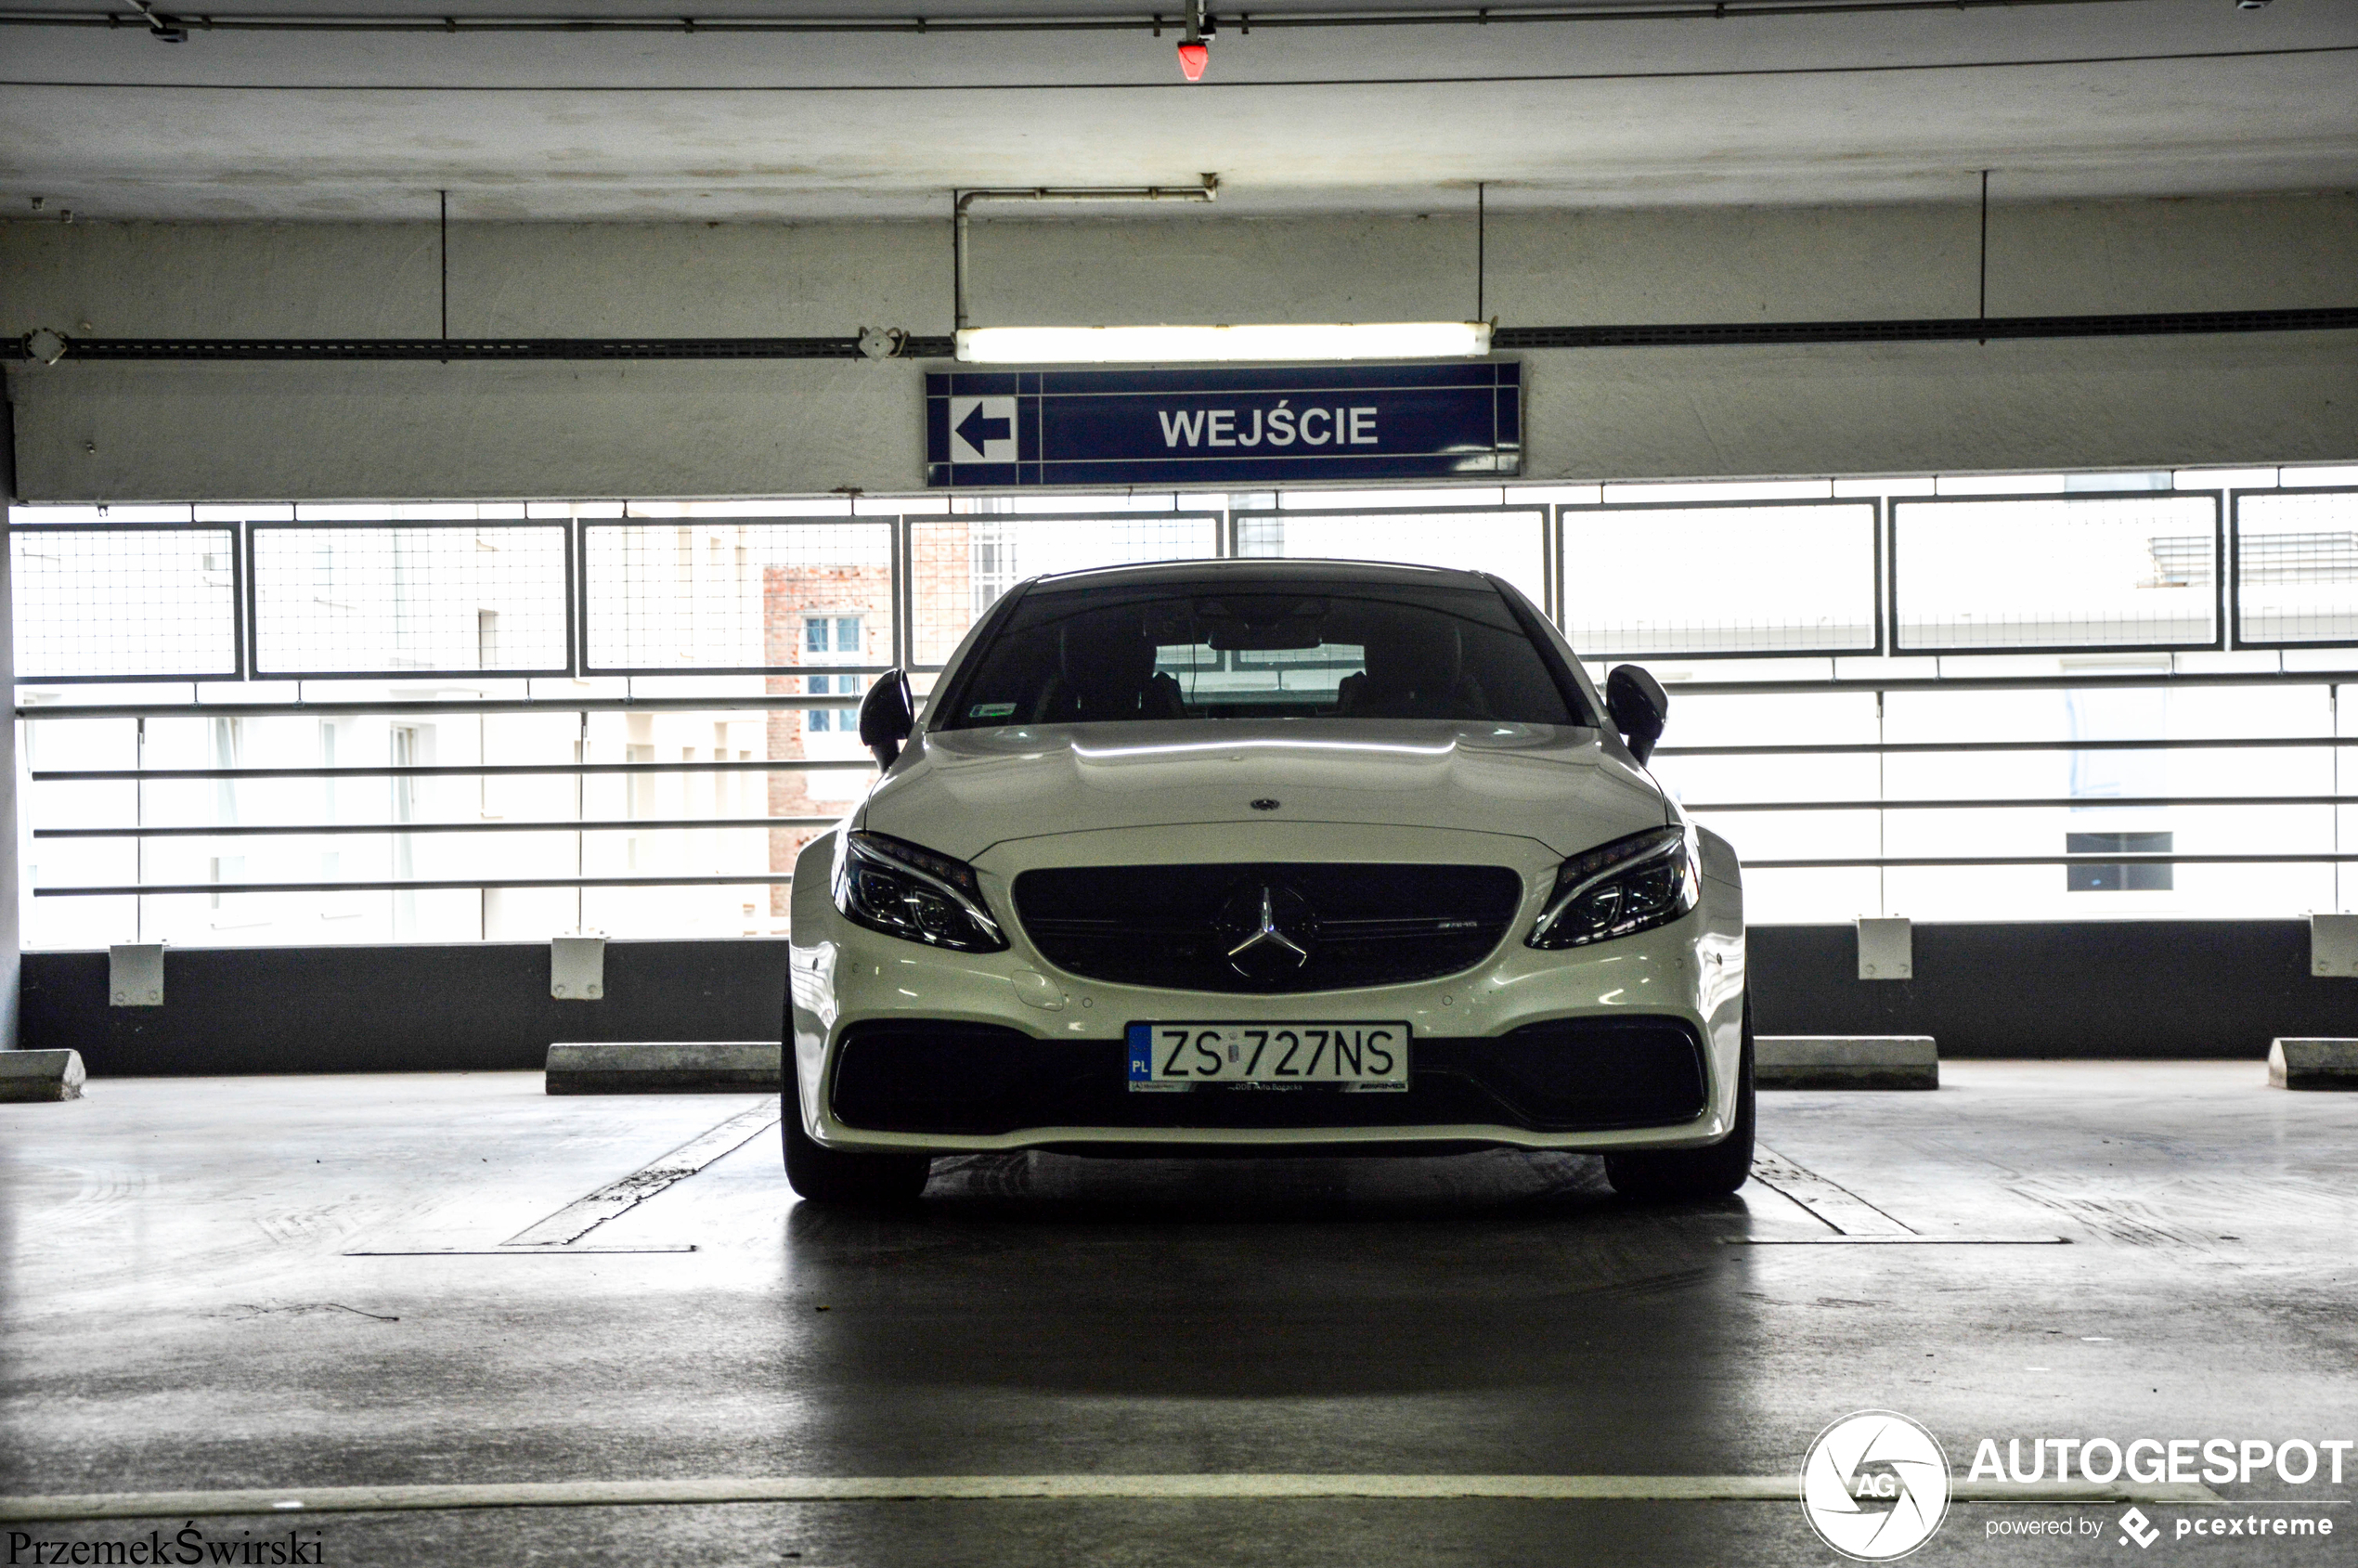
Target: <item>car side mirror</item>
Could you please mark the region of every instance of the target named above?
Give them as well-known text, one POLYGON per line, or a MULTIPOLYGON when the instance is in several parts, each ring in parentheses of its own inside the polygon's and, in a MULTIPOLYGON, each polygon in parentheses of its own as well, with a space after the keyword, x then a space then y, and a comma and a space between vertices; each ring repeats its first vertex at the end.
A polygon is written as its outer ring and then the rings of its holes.
POLYGON ((866 693, 859 709, 858 736, 875 758, 880 769, 889 770, 899 755, 902 745, 913 732, 914 707, 909 680, 903 669, 892 668, 878 677, 866 693))
POLYGON ((1606 694, 1607 711, 1633 756, 1642 766, 1649 759, 1665 726, 1669 698, 1659 682, 1645 668, 1632 664, 1614 667, 1608 678, 1606 694))

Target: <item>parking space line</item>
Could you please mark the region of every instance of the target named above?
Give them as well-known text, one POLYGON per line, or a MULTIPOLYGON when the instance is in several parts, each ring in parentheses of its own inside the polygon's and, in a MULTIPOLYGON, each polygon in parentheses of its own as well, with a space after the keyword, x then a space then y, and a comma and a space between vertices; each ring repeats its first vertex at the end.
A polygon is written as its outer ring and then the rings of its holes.
MULTIPOLYGON (((737 1503, 1063 1499, 1164 1500, 1446 1500, 1797 1502, 1800 1489, 1794 1476, 1335 1474, 1061 1474, 1013 1476, 720 1478, 652 1481, 435 1484, 103 1494, 0 1498, 0 1522, 240 1516, 556 1507, 631 1507, 737 1503)), ((2071 1504, 2220 1504, 2225 1499, 2201 1484, 2080 1484, 1956 1481, 1950 1497, 1957 1502, 2071 1504)))

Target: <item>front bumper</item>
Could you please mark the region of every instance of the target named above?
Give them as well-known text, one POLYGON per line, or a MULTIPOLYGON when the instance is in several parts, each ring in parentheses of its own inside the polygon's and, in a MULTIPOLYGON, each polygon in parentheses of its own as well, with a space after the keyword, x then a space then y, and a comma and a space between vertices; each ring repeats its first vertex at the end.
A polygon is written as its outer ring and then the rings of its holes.
MULTIPOLYGON (((1514 864, 1526 895, 1508 939, 1482 964, 1460 974, 1412 984, 1289 995, 1154 991, 1071 977, 1050 967, 1008 921, 1009 951, 978 955, 926 947, 870 931, 843 919, 825 894, 831 839, 811 845, 796 876, 791 980, 792 1053, 805 1129, 821 1145, 849 1150, 958 1153, 1035 1147, 1302 1151, 1336 1147, 1505 1147, 1594 1150, 1698 1147, 1718 1142, 1733 1128, 1741 1040, 1744 947, 1739 890, 1707 876, 1701 907, 1672 925, 1587 948, 1545 952, 1522 944, 1551 883, 1557 858, 1542 845, 1503 836, 1402 830, 1403 844, 1357 828, 1346 847, 1350 859, 1427 859, 1514 864), (1185 1094, 1134 1094, 1127 1089, 1125 1030, 1132 1021, 1407 1021, 1413 1033, 1407 1093, 1201 1089, 1185 1094)), ((1010 910, 1005 885, 1028 864, 1088 855, 1074 835, 977 862, 994 909, 1010 910)), ((1163 835, 1155 860, 1237 860, 1234 829, 1195 844, 1196 829, 1163 835)))

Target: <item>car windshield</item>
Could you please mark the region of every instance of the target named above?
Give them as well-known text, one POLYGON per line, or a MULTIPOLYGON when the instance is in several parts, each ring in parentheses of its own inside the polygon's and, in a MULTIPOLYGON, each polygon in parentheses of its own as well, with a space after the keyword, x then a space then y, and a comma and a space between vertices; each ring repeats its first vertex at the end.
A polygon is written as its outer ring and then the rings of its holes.
POLYGON ((940 727, 963 729, 1024 724, 1234 718, 1352 718, 1483 720, 1565 725, 1580 722, 1509 605, 1495 590, 1391 583, 1305 582, 1298 590, 1280 582, 1159 583, 1150 590, 1056 590, 1030 592, 970 667, 940 727))

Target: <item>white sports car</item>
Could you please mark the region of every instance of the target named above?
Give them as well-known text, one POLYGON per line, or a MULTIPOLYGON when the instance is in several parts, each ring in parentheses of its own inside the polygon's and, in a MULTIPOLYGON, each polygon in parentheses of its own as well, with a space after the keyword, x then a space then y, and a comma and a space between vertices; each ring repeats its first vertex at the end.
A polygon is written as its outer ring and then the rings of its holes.
POLYGON ((1331 562, 1232 560, 1108 569, 1031 579, 1006 592, 953 653, 919 715, 898 670, 875 682, 859 721, 885 772, 855 811, 799 855, 793 885, 786 1173, 804 1198, 856 1203, 913 1199, 935 1155, 1040 1147, 1086 1155, 1441 1153, 1492 1147, 1600 1152, 1623 1196, 1667 1199, 1733 1192, 1750 1173, 1754 1107, 1740 864, 1727 842, 1693 824, 1645 770, 1667 702, 1643 669, 1615 668, 1602 701, 1561 635, 1509 583, 1472 572, 1331 562))

